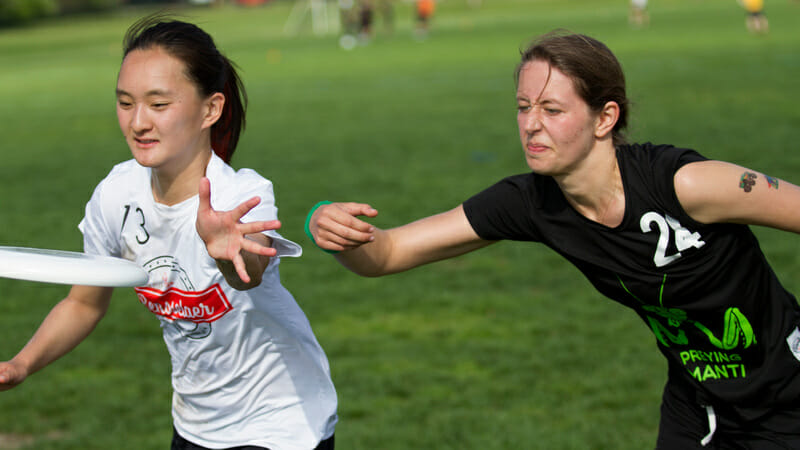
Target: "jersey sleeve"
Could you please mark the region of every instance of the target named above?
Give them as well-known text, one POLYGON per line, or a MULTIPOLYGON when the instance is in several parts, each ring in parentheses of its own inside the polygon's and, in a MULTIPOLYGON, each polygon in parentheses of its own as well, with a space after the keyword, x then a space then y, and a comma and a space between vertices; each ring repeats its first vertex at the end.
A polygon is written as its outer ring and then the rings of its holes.
MULTIPOLYGON (((251 169, 240 169, 237 173, 237 182, 231 186, 220 186, 212 180, 212 192, 211 199, 213 208, 217 210, 231 210, 244 201, 255 196, 260 197, 260 203, 240 219, 244 222, 278 220, 278 214, 272 182, 264 178, 251 169), (220 190, 214 189, 218 186, 220 190)), ((268 230, 263 233, 273 240, 273 246, 277 251, 277 257, 298 257, 302 255, 302 246, 284 237, 274 230, 268 230)))
POLYGON ((674 175, 680 168, 689 163, 708 160, 695 151, 688 149, 683 149, 670 146, 652 146, 650 150, 650 161, 649 168, 659 185, 658 189, 663 192, 674 192, 674 185, 673 181, 674 175))
POLYGON ((674 179, 675 173, 686 164, 708 160, 703 156, 694 150, 678 148, 671 146, 650 146, 650 158, 648 168, 644 176, 654 181, 654 191, 652 195, 656 196, 659 203, 663 205, 672 205, 673 213, 684 223, 696 223, 682 208, 675 192, 674 179))
POLYGON ((97 185, 90 199, 86 205, 84 216, 78 226, 83 235, 84 247, 84 252, 89 254, 119 257, 121 253, 119 237, 112 233, 104 212, 104 204, 106 184, 105 180, 97 185))
POLYGON ((533 190, 533 174, 525 174, 506 178, 472 197, 463 203, 463 207, 468 220, 476 234, 486 240, 500 240, 504 239, 526 241, 540 241, 540 234, 530 215, 533 210, 534 195, 533 190))

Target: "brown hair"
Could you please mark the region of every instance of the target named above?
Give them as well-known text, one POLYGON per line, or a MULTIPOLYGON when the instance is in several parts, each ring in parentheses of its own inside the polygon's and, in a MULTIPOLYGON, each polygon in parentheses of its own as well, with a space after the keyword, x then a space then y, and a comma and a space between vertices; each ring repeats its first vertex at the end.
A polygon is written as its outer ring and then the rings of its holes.
POLYGON ((620 114, 612 132, 612 138, 615 145, 625 143, 624 130, 627 126, 630 103, 626 95, 625 77, 619 61, 607 46, 596 39, 583 35, 558 30, 540 36, 521 52, 521 59, 515 71, 515 81, 518 85, 521 70, 526 63, 536 60, 544 61, 572 79, 577 92, 593 111, 599 112, 609 100, 619 104, 620 114))
POLYGON ((223 93, 225 100, 221 117, 211 128, 211 145, 215 153, 226 162, 229 162, 236 147, 241 132, 244 128, 247 99, 246 92, 233 63, 226 57, 220 53, 210 35, 195 25, 180 21, 168 19, 166 15, 157 13, 140 19, 129 28, 123 41, 123 59, 133 50, 159 47, 185 64, 187 76, 195 83, 201 95, 209 96, 217 92, 223 93))

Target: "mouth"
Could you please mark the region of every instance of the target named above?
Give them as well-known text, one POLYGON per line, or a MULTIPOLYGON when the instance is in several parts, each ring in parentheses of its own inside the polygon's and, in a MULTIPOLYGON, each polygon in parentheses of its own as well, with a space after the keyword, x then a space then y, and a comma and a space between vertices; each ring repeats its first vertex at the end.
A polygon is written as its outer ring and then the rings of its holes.
POLYGON ((528 142, 525 147, 527 153, 532 154, 540 154, 544 152, 550 148, 544 144, 533 142, 528 142))
POLYGON ((133 140, 137 147, 142 148, 150 148, 156 145, 159 141, 155 139, 150 139, 134 137, 133 140))

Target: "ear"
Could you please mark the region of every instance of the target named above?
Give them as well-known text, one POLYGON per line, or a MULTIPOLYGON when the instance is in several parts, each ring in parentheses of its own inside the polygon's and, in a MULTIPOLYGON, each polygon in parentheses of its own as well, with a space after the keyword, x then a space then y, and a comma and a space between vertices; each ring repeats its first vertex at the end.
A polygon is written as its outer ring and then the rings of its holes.
POLYGON ((217 122, 221 116, 225 102, 225 98, 223 94, 219 92, 216 92, 206 99, 204 103, 205 113, 203 118, 202 129, 209 128, 217 122))
POLYGON ((595 134, 596 138, 603 138, 609 135, 613 130, 619 118, 620 110, 619 106, 615 101, 610 101, 606 103, 598 114, 596 119, 595 130, 595 134))

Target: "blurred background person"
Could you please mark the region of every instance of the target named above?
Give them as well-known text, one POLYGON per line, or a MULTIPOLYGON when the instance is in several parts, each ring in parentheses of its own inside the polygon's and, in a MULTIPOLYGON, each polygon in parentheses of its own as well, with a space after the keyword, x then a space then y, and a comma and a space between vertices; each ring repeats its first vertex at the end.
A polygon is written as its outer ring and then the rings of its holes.
POLYGON ((393 0, 377 0, 377 5, 376 9, 382 18, 382 22, 386 32, 389 34, 393 33, 394 29, 394 9, 393 0))
POLYGON ((341 36, 339 40, 339 43, 341 47, 347 50, 354 48, 357 43, 356 37, 359 29, 359 23, 358 8, 356 8, 355 0, 339 0, 338 4, 340 16, 341 30, 341 36))
POLYGON ((419 39, 425 39, 429 33, 430 21, 435 11, 435 0, 416 0, 416 23, 415 36, 419 39))
POLYGON ((630 24, 636 27, 640 27, 645 26, 649 24, 649 15, 647 11, 647 0, 630 0, 629 21, 630 24))
POLYGON ((374 17, 374 6, 371 0, 359 0, 358 7, 359 39, 361 43, 368 43, 372 36, 374 17))
POLYGON ((746 22, 746 27, 748 31, 754 34, 766 34, 769 30, 769 24, 764 12, 764 0, 737 0, 745 9, 747 13, 746 22))

